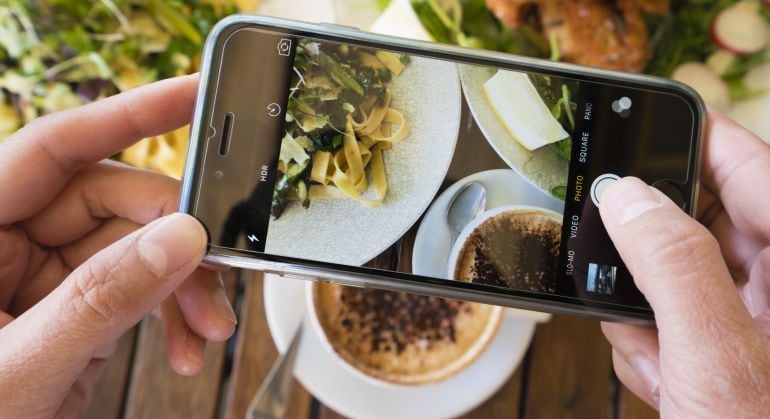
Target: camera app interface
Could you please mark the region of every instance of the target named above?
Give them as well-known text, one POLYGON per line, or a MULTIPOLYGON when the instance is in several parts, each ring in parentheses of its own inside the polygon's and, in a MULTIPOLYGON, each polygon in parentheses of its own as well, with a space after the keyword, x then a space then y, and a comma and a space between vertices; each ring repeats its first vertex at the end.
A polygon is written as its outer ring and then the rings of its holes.
MULTIPOLYGON (((276 135, 231 140, 260 144, 251 187, 229 210, 221 228, 212 232, 222 246, 263 252, 270 255, 343 265, 363 266, 488 287, 644 307, 645 302, 619 258, 600 222, 597 205, 605 188, 620 177, 633 174, 651 181, 686 182, 691 125, 676 133, 676 118, 685 118, 692 110, 683 102, 642 91, 553 76, 450 61, 317 39, 263 36, 272 46, 273 65, 289 74, 281 94, 264 100, 255 110, 265 122, 274 121, 276 135), (666 138, 658 139, 654 128, 667 125, 666 138), (668 114, 650 117, 650 108, 665 108, 668 114), (684 137, 683 145, 672 148, 670 136, 684 137)), ((673 188, 686 203, 687 188, 673 188)))

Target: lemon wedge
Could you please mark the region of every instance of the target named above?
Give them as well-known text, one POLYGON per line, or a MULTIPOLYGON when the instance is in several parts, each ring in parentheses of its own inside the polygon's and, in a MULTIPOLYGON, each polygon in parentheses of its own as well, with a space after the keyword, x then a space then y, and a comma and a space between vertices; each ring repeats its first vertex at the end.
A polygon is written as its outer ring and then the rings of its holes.
POLYGON ((500 70, 483 85, 485 95, 496 115, 511 136, 528 150, 532 151, 544 146, 567 138, 569 135, 562 126, 554 117, 525 73, 500 70))

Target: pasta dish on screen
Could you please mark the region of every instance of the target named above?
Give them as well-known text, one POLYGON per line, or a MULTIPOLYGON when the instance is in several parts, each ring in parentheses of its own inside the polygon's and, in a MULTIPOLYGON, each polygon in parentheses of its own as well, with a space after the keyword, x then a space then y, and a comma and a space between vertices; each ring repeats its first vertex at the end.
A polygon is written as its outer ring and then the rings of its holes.
POLYGON ((297 47, 283 139, 278 163, 279 177, 273 194, 272 215, 278 219, 292 201, 298 201, 306 209, 314 199, 353 199, 365 206, 373 208, 381 204, 386 195, 388 184, 383 153, 406 138, 409 133, 409 126, 402 113, 391 107, 392 95, 387 86, 393 77, 398 77, 409 62, 406 55, 336 44, 321 44, 304 40, 297 47))

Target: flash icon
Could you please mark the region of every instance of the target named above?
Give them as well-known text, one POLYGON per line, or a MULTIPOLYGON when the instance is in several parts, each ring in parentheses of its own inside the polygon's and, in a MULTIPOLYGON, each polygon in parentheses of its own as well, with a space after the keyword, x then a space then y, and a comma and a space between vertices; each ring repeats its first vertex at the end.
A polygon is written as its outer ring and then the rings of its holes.
POLYGON ((256 235, 252 234, 251 234, 247 236, 248 240, 253 243, 255 242, 259 242, 259 240, 256 235))

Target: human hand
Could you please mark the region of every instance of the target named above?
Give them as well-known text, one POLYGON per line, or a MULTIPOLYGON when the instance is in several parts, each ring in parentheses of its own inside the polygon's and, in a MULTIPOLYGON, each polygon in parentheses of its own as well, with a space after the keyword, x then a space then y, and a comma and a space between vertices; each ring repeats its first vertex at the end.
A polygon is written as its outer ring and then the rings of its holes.
POLYGON ((156 307, 165 327, 169 364, 180 374, 195 374, 202 368, 205 340, 223 341, 233 334, 236 320, 217 271, 199 268, 207 244, 206 232, 193 217, 174 213, 178 204, 178 182, 164 176, 103 160, 142 138, 170 131, 189 121, 197 87, 197 77, 191 76, 163 81, 72 110, 40 118, 0 144, 0 402, 0 417, 75 417, 87 406, 92 387, 119 337, 156 307))
POLYGON ((703 151, 702 181, 697 221, 689 217, 662 193, 634 178, 623 179, 608 187, 601 202, 601 216, 612 240, 655 314, 657 328, 604 323, 601 328, 613 346, 613 363, 619 379, 640 398, 657 407, 664 417, 767 417, 770 406, 770 252, 770 148, 753 135, 718 113, 709 114, 709 133, 703 151))

